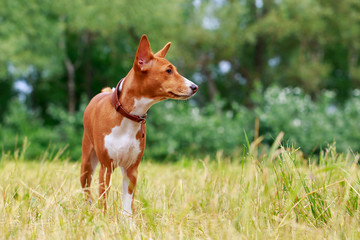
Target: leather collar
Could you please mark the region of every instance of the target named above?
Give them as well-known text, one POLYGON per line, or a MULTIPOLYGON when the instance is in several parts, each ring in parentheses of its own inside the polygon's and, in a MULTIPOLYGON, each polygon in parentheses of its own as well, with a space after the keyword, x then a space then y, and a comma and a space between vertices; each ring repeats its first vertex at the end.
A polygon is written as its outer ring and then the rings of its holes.
POLYGON ((120 86, 124 80, 126 78, 122 78, 118 83, 116 87, 114 92, 112 94, 111 99, 111 103, 114 107, 116 111, 123 115, 125 117, 131 120, 136 122, 141 123, 142 138, 143 137, 145 136, 145 128, 147 113, 141 116, 136 115, 132 114, 125 110, 119 100, 120 93, 121 91, 120 86))

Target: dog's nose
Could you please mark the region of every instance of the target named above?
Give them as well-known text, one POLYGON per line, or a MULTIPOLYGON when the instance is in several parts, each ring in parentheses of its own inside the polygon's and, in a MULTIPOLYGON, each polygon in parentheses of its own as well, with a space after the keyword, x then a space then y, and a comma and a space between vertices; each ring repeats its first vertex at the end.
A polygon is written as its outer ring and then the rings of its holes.
POLYGON ((192 89, 193 93, 196 93, 198 89, 198 86, 195 84, 193 84, 189 87, 192 89))

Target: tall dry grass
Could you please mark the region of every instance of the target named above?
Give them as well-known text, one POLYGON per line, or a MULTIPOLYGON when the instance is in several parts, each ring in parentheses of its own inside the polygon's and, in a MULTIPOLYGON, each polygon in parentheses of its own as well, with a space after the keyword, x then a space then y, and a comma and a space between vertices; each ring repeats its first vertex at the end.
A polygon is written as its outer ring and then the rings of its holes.
MULTIPOLYGON (((135 204, 135 213, 132 225, 130 219, 121 215, 121 171, 117 170, 113 175, 109 201, 109 209, 105 215, 97 203, 89 207, 84 201, 79 181, 80 164, 58 159, 60 154, 46 154, 38 162, 25 160, 20 150, 16 155, 2 155, 0 165, 0 235, 2 239, 360 239, 360 210, 359 206, 360 186, 359 155, 350 153, 337 153, 334 145, 322 152, 318 157, 304 158, 299 150, 285 148, 279 145, 281 135, 269 150, 259 150, 258 145, 262 139, 248 145, 247 150, 241 157, 225 158, 220 153, 213 159, 183 159, 177 163, 160 164, 149 161, 141 162, 135 204)), ((98 177, 96 173, 93 185, 93 194, 97 194, 97 183, 98 177)))

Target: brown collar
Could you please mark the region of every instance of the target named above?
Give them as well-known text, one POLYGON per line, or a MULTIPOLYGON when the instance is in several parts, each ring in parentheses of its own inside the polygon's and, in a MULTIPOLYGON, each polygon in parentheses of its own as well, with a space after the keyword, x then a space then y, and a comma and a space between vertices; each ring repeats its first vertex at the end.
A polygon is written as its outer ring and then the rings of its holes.
POLYGON ((121 90, 119 88, 122 82, 123 82, 125 78, 122 78, 118 83, 111 97, 111 103, 114 107, 116 111, 123 115, 125 117, 131 120, 136 122, 141 123, 142 138, 143 137, 145 136, 145 127, 147 114, 145 114, 141 116, 131 114, 123 108, 122 104, 119 101, 119 95, 121 90))

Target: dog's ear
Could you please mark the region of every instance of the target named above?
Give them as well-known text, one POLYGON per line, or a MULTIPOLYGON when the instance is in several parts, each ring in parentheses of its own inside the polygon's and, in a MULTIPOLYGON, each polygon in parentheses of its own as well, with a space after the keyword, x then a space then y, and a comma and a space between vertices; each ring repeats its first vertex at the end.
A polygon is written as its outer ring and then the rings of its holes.
POLYGON ((141 39, 138 47, 134 63, 133 68, 134 66, 134 69, 142 72, 146 72, 149 69, 151 61, 153 58, 154 57, 151 51, 150 44, 145 34, 144 34, 141 39))
POLYGON ((155 54, 156 57, 159 57, 164 58, 166 55, 171 45, 171 42, 168 42, 164 47, 155 54))

